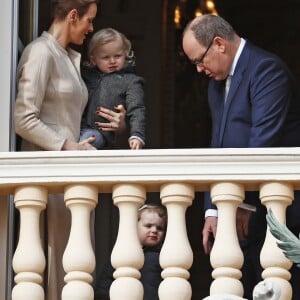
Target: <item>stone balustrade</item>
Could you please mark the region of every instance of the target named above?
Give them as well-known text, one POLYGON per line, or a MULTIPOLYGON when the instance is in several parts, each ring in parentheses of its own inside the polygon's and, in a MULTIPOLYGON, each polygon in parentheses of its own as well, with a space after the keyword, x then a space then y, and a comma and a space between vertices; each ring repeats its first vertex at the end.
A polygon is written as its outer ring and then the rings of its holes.
MULTIPOLYGON (((111 192, 114 204, 118 207, 120 218, 118 235, 111 257, 112 263, 116 270, 114 274, 115 280, 110 290, 112 300, 143 300, 143 289, 139 280, 144 258, 136 235, 137 210, 145 201, 147 192, 160 192, 161 202, 167 207, 168 223, 166 238, 160 254, 160 262, 163 269, 159 295, 161 300, 191 300, 192 290, 188 281, 190 268, 193 261, 193 254, 188 240, 185 219, 186 208, 194 202, 194 192, 210 191, 213 201, 219 210, 218 230, 211 256, 212 274, 213 280, 210 291, 211 295, 227 293, 243 297, 243 288, 240 281, 243 256, 238 243, 235 226, 235 216, 237 207, 243 202, 245 191, 259 190, 262 203, 268 208, 272 208, 274 214, 281 222, 285 222, 285 210, 293 200, 293 190, 300 189, 300 148, 277 148, 272 149, 187 149, 126 151, 126 150, 69 152, 0 153, 0 195, 13 195, 15 206, 20 212, 20 223, 18 244, 13 258, 14 284, 11 295, 13 300, 29 299, 34 300, 44 300, 44 292, 42 287, 45 259, 40 240, 39 223, 40 213, 47 208, 47 195, 51 193, 64 193, 65 203, 71 213, 72 221, 69 239, 62 262, 66 274, 62 300, 93 299, 92 276, 95 266, 95 258, 91 241, 90 220, 91 213, 97 205, 99 192, 111 192)), ((291 288, 289 283, 291 262, 286 259, 276 245, 276 241, 268 231, 261 255, 261 263, 264 269, 263 278, 277 282, 282 290, 282 300, 291 299, 291 288)))

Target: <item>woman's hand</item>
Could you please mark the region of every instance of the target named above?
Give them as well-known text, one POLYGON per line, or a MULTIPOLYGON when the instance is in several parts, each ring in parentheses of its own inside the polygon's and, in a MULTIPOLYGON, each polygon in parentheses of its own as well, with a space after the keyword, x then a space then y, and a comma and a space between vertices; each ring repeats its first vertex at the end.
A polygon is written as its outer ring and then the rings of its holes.
POLYGON ((79 143, 67 140, 65 142, 62 148, 62 150, 97 150, 96 148, 91 145, 91 144, 95 139, 95 137, 90 137, 80 142, 79 143))
POLYGON ((126 117, 126 111, 123 105, 119 105, 115 107, 114 108, 119 112, 116 112, 112 110, 101 107, 97 108, 96 113, 98 115, 104 118, 109 121, 109 123, 95 122, 95 124, 99 130, 104 131, 110 131, 119 132, 117 133, 123 132, 126 128, 125 115, 126 117))

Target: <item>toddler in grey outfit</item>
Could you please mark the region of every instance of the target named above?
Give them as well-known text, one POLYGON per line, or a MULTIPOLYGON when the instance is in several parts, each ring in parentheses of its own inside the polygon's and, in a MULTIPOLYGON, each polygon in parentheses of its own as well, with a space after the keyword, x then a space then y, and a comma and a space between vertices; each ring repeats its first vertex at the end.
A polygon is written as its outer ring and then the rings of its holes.
POLYGON ((134 58, 132 54, 131 45, 130 41, 121 33, 111 28, 105 28, 95 33, 90 42, 88 51, 89 63, 82 65, 82 76, 87 86, 89 93, 89 99, 82 118, 80 141, 92 136, 96 137, 93 146, 99 149, 112 144, 114 140, 114 131, 100 131, 97 127, 97 122, 108 122, 96 114, 97 107, 102 107, 114 110, 119 105, 123 105, 126 110, 126 118, 129 122, 130 128, 129 147, 132 149, 141 149, 145 144, 145 120, 144 87, 144 82, 143 78, 135 74, 134 65, 134 58))

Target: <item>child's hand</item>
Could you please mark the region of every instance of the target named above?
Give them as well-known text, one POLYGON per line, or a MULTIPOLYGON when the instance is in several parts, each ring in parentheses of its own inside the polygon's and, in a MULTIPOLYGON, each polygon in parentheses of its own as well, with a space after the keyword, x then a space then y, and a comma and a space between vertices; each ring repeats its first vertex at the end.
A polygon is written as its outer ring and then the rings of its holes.
POLYGON ((130 149, 135 150, 144 148, 143 147, 142 142, 140 140, 136 139, 132 138, 134 139, 130 139, 129 142, 130 149))

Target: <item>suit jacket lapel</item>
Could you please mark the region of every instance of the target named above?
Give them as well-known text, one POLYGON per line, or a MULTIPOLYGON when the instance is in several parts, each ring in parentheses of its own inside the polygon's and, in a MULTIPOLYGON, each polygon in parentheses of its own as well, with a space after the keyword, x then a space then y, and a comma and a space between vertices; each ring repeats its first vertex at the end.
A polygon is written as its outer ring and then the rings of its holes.
POLYGON ((220 147, 219 142, 219 135, 220 131, 219 130, 223 112, 224 106, 224 87, 225 81, 221 81, 211 80, 210 83, 209 92, 209 96, 208 98, 213 121, 212 136, 211 143, 211 147, 216 148, 220 147))
POLYGON ((241 83, 247 64, 249 57, 249 53, 248 49, 247 44, 247 42, 242 52, 235 69, 231 81, 230 89, 229 90, 223 112, 220 124, 219 133, 219 143, 220 147, 222 147, 225 128, 226 128, 226 124, 231 105, 237 91, 241 83))

